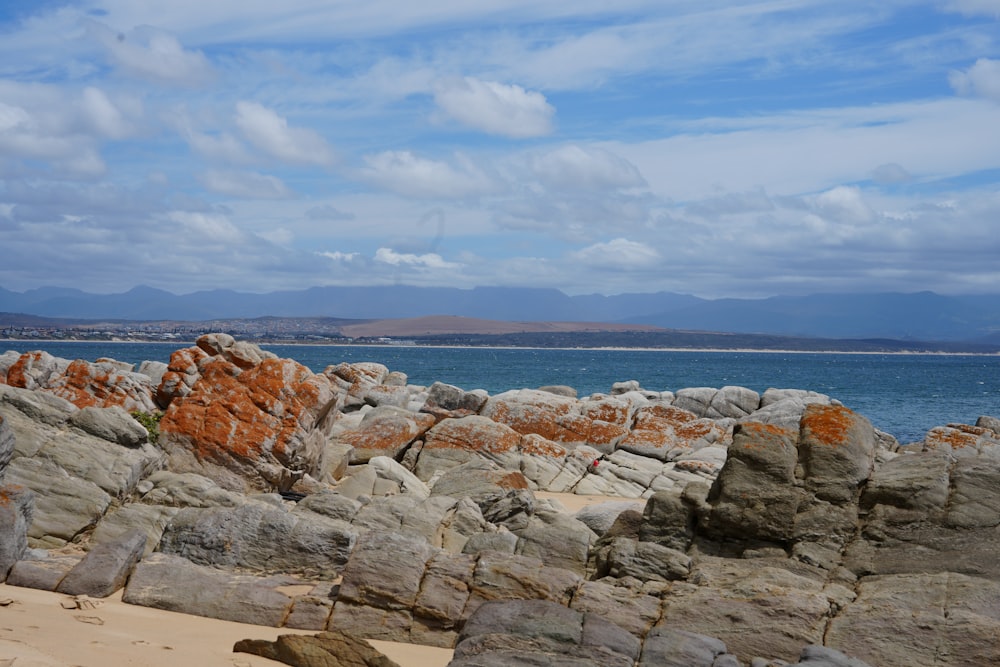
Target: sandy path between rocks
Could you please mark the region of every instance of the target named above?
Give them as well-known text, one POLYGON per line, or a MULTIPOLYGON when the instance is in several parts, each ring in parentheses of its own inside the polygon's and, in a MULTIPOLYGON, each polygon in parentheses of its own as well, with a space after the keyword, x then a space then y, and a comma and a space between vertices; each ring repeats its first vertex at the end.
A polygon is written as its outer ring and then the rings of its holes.
MULTIPOLYGON (((122 603, 122 592, 102 600, 92 609, 64 609, 62 603, 73 598, 60 594, 0 584, 0 667, 178 667, 272 667, 280 663, 242 653, 232 653, 236 641, 247 638, 272 640, 281 634, 311 634, 315 632, 243 624, 176 613, 122 603)), ((374 647, 404 667, 445 667, 453 655, 450 649, 369 640, 374 647)), ((627 499, 538 492, 537 497, 557 499, 571 514, 590 504, 627 499)), ((635 501, 640 510, 645 502, 635 501)))

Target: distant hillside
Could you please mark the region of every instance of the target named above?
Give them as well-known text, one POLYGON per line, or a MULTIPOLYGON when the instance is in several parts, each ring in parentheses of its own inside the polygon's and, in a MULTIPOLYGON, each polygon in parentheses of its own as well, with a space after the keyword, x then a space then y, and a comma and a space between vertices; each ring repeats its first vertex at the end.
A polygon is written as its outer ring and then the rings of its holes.
POLYGON ((674 293, 569 296, 555 289, 482 287, 468 289, 403 286, 361 287, 323 287, 259 294, 222 290, 205 291, 182 295, 141 286, 120 294, 96 295, 73 289, 48 287, 19 293, 0 288, 0 310, 54 318, 201 321, 260 317, 361 319, 370 320, 419 318, 434 315, 512 322, 600 322, 652 326, 670 329, 807 337, 992 342, 1000 335, 1000 295, 944 296, 933 293, 819 294, 798 297, 778 296, 766 299, 705 299, 674 293))

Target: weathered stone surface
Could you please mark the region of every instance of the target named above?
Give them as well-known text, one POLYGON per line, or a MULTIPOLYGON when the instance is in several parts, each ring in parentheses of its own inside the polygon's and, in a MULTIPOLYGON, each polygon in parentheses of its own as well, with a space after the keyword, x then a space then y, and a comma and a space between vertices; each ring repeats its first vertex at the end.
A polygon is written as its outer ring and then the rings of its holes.
POLYGON ((122 587, 143 555, 147 540, 146 534, 138 529, 132 529, 118 539, 95 545, 79 563, 71 569, 58 585, 56 591, 70 595, 84 595, 100 598, 107 597, 122 587))
POLYGON ((0 486, 0 582, 4 581, 14 564, 23 557, 28 547, 28 527, 31 523, 34 504, 34 493, 23 486, 9 484, 0 486))
POLYGON ((630 432, 619 445, 620 449, 640 455, 654 458, 665 461, 674 459, 692 450, 706 446, 725 437, 726 431, 712 420, 699 418, 695 413, 676 406, 666 406, 657 404, 641 408, 637 413, 635 422, 630 432))
POLYGON ((680 389, 674 394, 673 406, 694 414, 698 418, 705 417, 707 414, 712 401, 718 391, 718 388, 708 387, 690 387, 680 389))
POLYGON ((478 665, 601 665, 612 667, 633 665, 639 651, 639 640, 606 620, 566 608, 552 602, 537 600, 492 601, 479 607, 462 629, 451 667, 478 665))
POLYGON ((640 540, 655 543, 682 552, 688 549, 694 537, 694 528, 696 517, 696 506, 691 500, 678 491, 661 491, 650 497, 645 504, 639 536, 640 540))
POLYGON ((616 501, 612 500, 590 504, 574 513, 573 517, 586 525, 599 537, 611 529, 622 512, 629 511, 642 511, 646 503, 635 500, 624 500, 616 501))
POLYGON ((323 375, 328 378, 335 391, 341 395, 340 403, 345 410, 354 409, 366 404, 366 394, 372 389, 384 383, 389 378, 389 369, 381 364, 370 362, 343 363, 328 367, 323 371, 323 375))
POLYGON ((330 441, 351 447, 350 464, 366 463, 374 457, 383 456, 395 458, 409 445, 424 434, 435 422, 434 418, 430 415, 409 412, 395 407, 382 407, 366 412, 357 428, 341 431, 333 435, 330 441))
POLYGON ((343 579, 338 600, 378 608, 401 610, 410 610, 414 605, 427 564, 437 551, 422 539, 381 531, 370 531, 360 537, 349 560, 343 570, 343 579))
POLYGON ((150 376, 131 371, 131 365, 124 365, 113 360, 102 359, 92 363, 82 360, 69 361, 52 357, 47 352, 26 352, 7 369, 6 384, 30 390, 39 390, 64 398, 78 407, 102 407, 119 406, 128 411, 137 410, 151 412, 157 409, 153 396, 155 388, 150 376))
POLYGON ((102 439, 128 447, 137 447, 148 441, 148 431, 134 419, 122 408, 118 406, 106 407, 108 408, 85 407, 71 415, 68 422, 86 432, 102 439))
POLYGON ((126 586, 122 600, 127 603, 200 616, 251 624, 280 627, 294 599, 279 589, 289 586, 302 585, 303 581, 285 576, 259 577, 243 574, 236 574, 212 567, 196 565, 178 555, 155 553, 139 562, 126 586))
POLYGON ((487 459, 506 469, 519 471, 518 454, 521 435, 510 427, 481 416, 473 415, 464 418, 443 420, 427 432, 414 472, 421 480, 428 481, 437 471, 446 471, 459 465, 479 459, 487 459))
POLYGON ((823 581, 754 560, 703 557, 693 569, 691 578, 702 585, 675 585, 666 600, 662 624, 670 628, 701 633, 720 639, 733 654, 745 660, 755 656, 771 656, 787 660, 795 659, 803 645, 822 643, 826 621, 832 608, 823 587, 823 581))
POLYGON ((629 402, 616 397, 600 397, 594 400, 579 401, 575 399, 538 390, 523 389, 505 392, 491 397, 483 407, 479 414, 498 423, 507 425, 517 432, 523 434, 535 433, 548 440, 569 445, 588 445, 600 451, 610 452, 628 432, 628 428, 634 408, 629 402))
POLYGON ((0 483, 2 483, 6 468, 14 454, 15 446, 15 436, 13 430, 4 416, 0 413, 0 483))
POLYGON ((338 576, 348 559, 357 537, 356 531, 345 523, 310 512, 290 512, 283 508, 260 503, 251 503, 235 508, 184 508, 175 515, 162 536, 159 549, 164 553, 181 556, 196 564, 222 567, 239 568, 266 573, 279 572, 331 578, 338 576))
POLYGON ((598 537, 585 524, 560 512, 552 511, 538 511, 530 519, 526 527, 518 532, 519 538, 516 553, 539 558, 547 565, 573 571, 585 576, 590 545, 598 537))
POLYGON ((509 555, 492 552, 482 552, 479 556, 473 576, 472 591, 464 613, 466 618, 484 602, 491 600, 518 599, 537 599, 550 600, 567 606, 582 579, 578 574, 564 569, 544 566, 541 560, 525 556, 509 555))
POLYGON ((662 601, 657 597, 638 593, 628 588, 613 585, 599 581, 584 581, 575 593, 570 606, 577 611, 597 614, 631 633, 637 637, 643 637, 660 618, 662 601))
POLYGON ((331 615, 328 625, 329 630, 337 629, 349 634, 363 638, 408 643, 412 641, 412 631, 414 620, 410 610, 388 609, 357 604, 343 600, 338 600, 331 615))
POLYGON ((110 505, 112 498, 93 482, 71 476, 52 462, 21 457, 14 459, 8 467, 6 479, 8 483, 31 489, 35 492, 35 507, 28 533, 30 545, 40 548, 50 548, 62 546, 96 523, 110 505))
POLYGON ((438 419, 451 418, 458 418, 478 413, 485 404, 489 397, 487 393, 481 390, 476 390, 468 392, 458 387, 440 382, 435 382, 429 389, 426 399, 420 411, 433 415, 438 419))
POLYGON ((625 538, 614 538, 598 557, 597 568, 598 574, 619 578, 631 577, 643 581, 657 581, 665 582, 687 578, 691 568, 691 558, 684 553, 652 542, 641 542, 625 538))
POLYGON ((116 509, 110 509, 99 521, 90 537, 91 544, 100 544, 117 540, 132 529, 139 529, 147 536, 144 555, 149 555, 157 546, 168 523, 179 510, 179 508, 160 505, 149 505, 138 503, 131 503, 116 509))
POLYGON ((11 569, 6 582, 8 585, 50 591, 54 591, 60 582, 72 568, 80 562, 82 556, 76 555, 51 554, 44 550, 29 550, 22 560, 18 560, 11 569))
POLYGON ((653 627, 645 639, 637 667, 714 667, 718 658, 727 652, 725 643, 717 639, 693 632, 677 629, 666 623, 653 627))
POLYGON ((245 639, 237 642, 232 650, 237 653, 247 653, 297 667, 398 667, 398 664, 373 648, 366 642, 339 631, 330 631, 312 635, 279 635, 275 641, 245 639))
POLYGON ((334 491, 327 490, 322 492, 309 495, 298 503, 294 511, 310 511, 334 519, 350 523, 362 505, 353 499, 334 491))
POLYGON ((384 456, 379 456, 371 459, 368 464, 375 470, 378 477, 384 479, 392 481, 398 485, 402 493, 406 493, 425 500, 430 494, 430 488, 415 475, 391 458, 384 456))
POLYGON ((709 496, 711 509, 706 518, 705 533, 721 536, 779 541, 786 541, 792 539, 794 518, 802 501, 803 492, 794 486, 797 454, 795 433, 777 426, 748 422, 740 425, 735 429, 733 442, 729 449, 729 456, 709 496))
POLYGON ((878 667, 930 667, 944 664, 968 666, 1000 664, 1000 583, 946 572, 941 573, 867 577, 858 585, 858 599, 833 619, 827 634, 826 644, 878 667))
POLYGON ((811 404, 806 407, 800 422, 800 435, 798 444, 799 462, 803 469, 805 488, 815 494, 819 499, 841 504, 854 501, 859 486, 869 478, 873 469, 875 454, 875 432, 869 421, 845 407, 811 404))
POLYGON ((760 408, 739 421, 751 421, 773 425, 797 431, 801 417, 807 406, 812 404, 829 405, 838 403, 826 395, 812 391, 797 389, 782 389, 768 388, 760 398, 760 408))
POLYGON ((704 416, 713 419, 731 418, 738 419, 746 416, 756 411, 760 406, 760 394, 748 388, 739 386, 724 386, 713 395, 704 416))
POLYGON ((141 496, 141 503, 152 505, 159 505, 178 508, 185 507, 237 507, 245 502, 245 497, 241 494, 235 493, 222 488, 209 478, 193 473, 177 473, 166 470, 160 470, 149 475, 146 480, 152 487, 141 496))
MULTIPOLYGON (((187 378, 187 364, 193 360, 197 378, 186 394, 174 397, 160 422, 160 444, 169 456, 170 468, 176 472, 194 472, 208 476, 224 487, 240 491, 263 490, 286 490, 305 474, 319 476, 329 422, 328 418, 336 404, 336 398, 327 376, 313 374, 305 367, 291 360, 265 358, 258 364, 245 369, 220 356, 204 357, 175 353, 161 389, 175 376, 187 378)), ((186 379, 176 386, 188 386, 186 379)))

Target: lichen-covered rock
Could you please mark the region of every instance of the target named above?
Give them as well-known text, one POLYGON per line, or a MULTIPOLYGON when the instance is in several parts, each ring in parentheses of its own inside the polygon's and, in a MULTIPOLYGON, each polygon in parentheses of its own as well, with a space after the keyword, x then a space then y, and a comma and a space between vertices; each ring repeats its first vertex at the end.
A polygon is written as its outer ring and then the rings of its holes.
POLYGON ((522 389, 505 392, 491 397, 479 413, 498 423, 504 424, 521 434, 537 434, 548 440, 569 445, 587 445, 604 452, 610 452, 627 435, 634 408, 630 402, 617 397, 599 397, 582 401, 538 390, 522 389))
POLYGON ((703 447, 723 439, 727 432, 711 419, 698 418, 693 412, 677 407, 656 404, 639 409, 634 423, 629 433, 618 445, 620 449, 640 455, 665 461, 674 459, 697 448, 703 447))
POLYGON ((414 472, 421 480, 428 481, 437 471, 445 471, 467 462, 486 459, 508 470, 519 470, 519 446, 522 436, 510 427, 481 416, 474 415, 458 419, 445 419, 427 431, 414 472))
MULTIPOLYGON (((160 422, 160 445, 168 454, 171 471, 201 473, 227 488, 240 491, 261 490, 287 490, 305 474, 319 476, 329 423, 327 419, 335 405, 335 397, 327 377, 316 375, 293 360, 265 358, 257 365, 244 369, 220 356, 199 359, 197 366, 197 378, 186 395, 174 397, 160 422)), ((170 368, 176 367, 174 353, 170 368)), ((169 372, 163 382, 168 383, 169 372)))
POLYGON ((806 407, 800 422, 800 435, 798 443, 799 462, 803 469, 805 488, 815 494, 817 498, 839 504, 854 501, 860 485, 870 477, 874 465, 876 442, 874 429, 867 419, 842 406, 810 404, 806 407))
POLYGON ((351 447, 350 463, 355 465, 365 463, 375 457, 382 456, 396 458, 408 446, 434 425, 435 419, 430 415, 415 413, 392 407, 382 407, 367 412, 357 427, 337 432, 331 437, 331 441, 351 447))

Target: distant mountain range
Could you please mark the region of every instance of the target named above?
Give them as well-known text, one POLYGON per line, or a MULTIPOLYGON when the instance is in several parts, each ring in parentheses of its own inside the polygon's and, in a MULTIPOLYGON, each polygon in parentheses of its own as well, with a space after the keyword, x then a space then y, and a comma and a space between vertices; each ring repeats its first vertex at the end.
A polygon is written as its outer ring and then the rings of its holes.
POLYGON ((282 317, 330 317, 350 319, 392 319, 441 315, 511 321, 605 322, 650 325, 671 329, 829 338, 887 338, 904 340, 1000 343, 1000 295, 945 296, 932 293, 816 294, 802 297, 780 296, 764 299, 705 299, 671 292, 570 296, 556 289, 483 287, 469 289, 402 286, 366 287, 322 287, 259 294, 222 290, 203 291, 180 295, 142 285, 120 294, 91 294, 76 289, 47 287, 19 293, 0 288, 0 312, 83 320, 169 320, 198 321, 269 316, 282 317))

